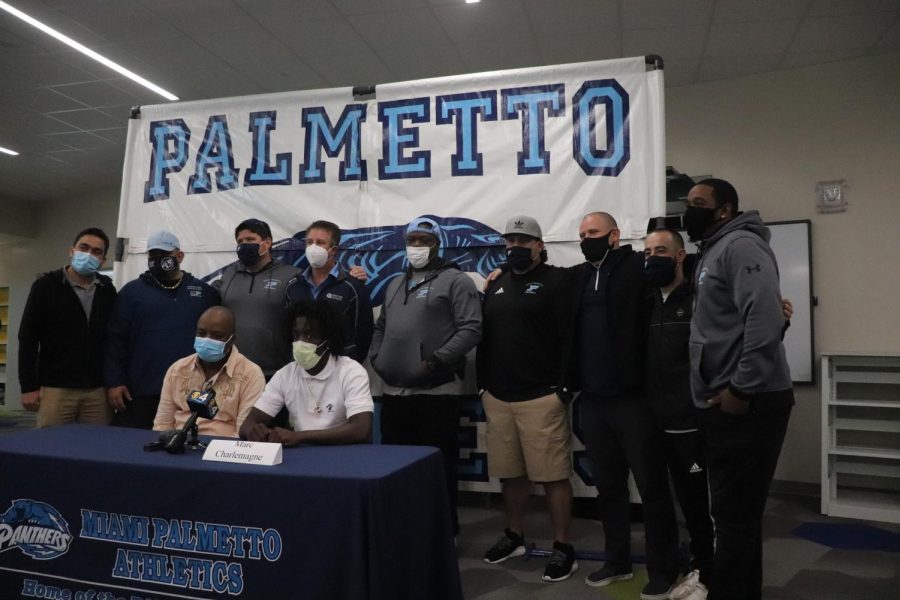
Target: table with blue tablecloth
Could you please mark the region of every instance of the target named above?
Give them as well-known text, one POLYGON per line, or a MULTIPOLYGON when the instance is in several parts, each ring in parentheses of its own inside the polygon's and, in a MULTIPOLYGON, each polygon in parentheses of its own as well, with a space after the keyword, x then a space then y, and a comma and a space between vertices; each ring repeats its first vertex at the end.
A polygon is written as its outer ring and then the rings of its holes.
POLYGON ((285 448, 282 464, 270 467, 203 461, 202 452, 189 450, 182 455, 143 451, 143 445, 157 437, 153 432, 91 425, 74 425, 0 435, 0 598, 59 598, 73 600, 142 600, 169 598, 338 599, 419 600, 460 599, 462 594, 443 481, 441 456, 434 448, 373 445, 285 448))

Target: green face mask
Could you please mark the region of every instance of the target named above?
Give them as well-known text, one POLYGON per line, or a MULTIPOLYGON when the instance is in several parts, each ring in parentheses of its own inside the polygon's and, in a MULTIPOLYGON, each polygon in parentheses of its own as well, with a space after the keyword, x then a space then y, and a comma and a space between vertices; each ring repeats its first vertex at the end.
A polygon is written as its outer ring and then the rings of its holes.
POLYGON ((327 342, 323 342, 317 345, 309 342, 301 341, 294 341, 292 350, 293 356, 300 367, 307 371, 313 368, 318 363, 321 358, 317 351, 322 346, 327 342))

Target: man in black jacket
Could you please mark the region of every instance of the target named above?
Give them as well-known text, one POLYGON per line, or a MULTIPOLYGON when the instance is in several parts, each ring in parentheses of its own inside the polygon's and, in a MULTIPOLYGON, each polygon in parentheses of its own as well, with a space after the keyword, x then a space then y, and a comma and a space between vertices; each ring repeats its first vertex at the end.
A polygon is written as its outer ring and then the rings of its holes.
POLYGON ((640 597, 644 600, 666 599, 677 576, 677 525, 669 490, 660 434, 654 426, 644 392, 647 329, 646 298, 648 289, 644 275, 644 257, 627 246, 619 246, 620 233, 614 218, 607 213, 597 212, 585 215, 580 226, 581 249, 587 261, 576 267, 576 287, 573 300, 578 303, 577 334, 572 355, 570 381, 582 391, 578 400, 583 440, 594 468, 593 474, 605 534, 607 561, 603 567, 586 578, 587 585, 597 587, 632 577, 628 472, 632 471, 640 494, 644 511, 648 581, 640 597))
POLYGON ((97 272, 105 261, 110 240, 100 228, 88 228, 78 234, 69 253, 69 265, 41 276, 32 285, 19 327, 19 378, 22 392, 21 401, 24 409, 38 412, 37 425, 43 427, 77 422, 109 424, 113 411, 107 402, 102 373, 105 329, 117 292, 109 278, 97 272))
POLYGON ((504 534, 484 556, 485 562, 495 564, 525 553, 524 518, 531 482, 542 483, 554 532, 553 552, 542 577, 543 581, 563 581, 579 568, 569 536, 572 506, 571 432, 569 426, 568 401, 571 397, 562 387, 566 348, 570 340, 570 275, 567 270, 547 265, 540 226, 535 219, 524 215, 510 218, 504 234, 509 270, 489 283, 483 302, 483 335, 477 354, 477 380, 487 421, 488 474, 501 479, 507 526, 504 534))
POLYGON ((665 229, 652 232, 645 240, 645 275, 651 288, 649 292, 650 320, 646 371, 647 396, 656 426, 662 431, 665 445, 664 453, 689 534, 692 572, 670 594, 670 599, 679 600, 686 598, 697 599, 705 597, 711 576, 714 531, 710 512, 706 463, 699 426, 699 415, 691 396, 689 346, 692 305, 692 286, 685 274, 686 254, 682 237, 678 232, 665 229))

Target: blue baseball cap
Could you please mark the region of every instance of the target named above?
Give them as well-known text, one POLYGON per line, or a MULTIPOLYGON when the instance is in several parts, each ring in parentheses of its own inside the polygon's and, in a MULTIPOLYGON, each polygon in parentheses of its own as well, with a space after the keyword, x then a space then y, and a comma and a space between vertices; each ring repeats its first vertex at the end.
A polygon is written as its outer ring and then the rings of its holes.
POLYGON ((439 224, 432 219, 425 217, 418 217, 409 223, 406 230, 406 235, 413 233, 425 233, 433 235, 440 241, 441 237, 441 229, 439 224))
POLYGON ((180 249, 180 243, 178 239, 173 233, 163 230, 156 232, 149 237, 147 245, 147 251, 156 250, 171 251, 180 249))

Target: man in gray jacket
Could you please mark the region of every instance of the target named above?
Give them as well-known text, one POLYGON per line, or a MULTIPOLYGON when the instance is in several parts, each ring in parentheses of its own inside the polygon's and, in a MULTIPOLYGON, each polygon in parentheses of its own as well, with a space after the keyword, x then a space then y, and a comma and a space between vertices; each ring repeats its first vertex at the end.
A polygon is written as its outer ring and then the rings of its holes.
POLYGON ((442 259, 438 254, 441 242, 440 224, 429 218, 419 217, 408 224, 406 236, 408 268, 403 275, 395 277, 387 287, 383 306, 375 327, 370 353, 373 368, 385 382, 380 420, 382 443, 435 446, 442 451, 454 533, 459 532, 456 513, 459 410, 467 354, 480 341, 482 317, 480 300, 474 282, 453 263, 442 259))
POLYGON ((212 283, 212 287, 221 293, 221 304, 235 312, 237 323, 236 334, 241 340, 241 352, 250 360, 261 367, 267 382, 274 373, 291 361, 291 314, 285 303, 285 291, 289 280, 300 271, 296 268, 273 260, 271 253, 273 242, 271 231, 267 223, 258 219, 252 218, 241 222, 235 229, 238 263, 226 267, 221 278, 212 283))
POLYGON ((762 547, 761 522, 769 486, 775 470, 794 401, 791 377, 782 340, 785 318, 782 310, 777 263, 769 244, 770 234, 756 211, 738 213, 738 196, 732 185, 721 179, 705 179, 692 188, 688 196, 685 226, 692 239, 701 241, 699 261, 695 269, 695 296, 690 339, 691 385, 694 402, 702 410, 702 429, 707 450, 711 511, 715 524, 715 558, 708 600, 757 600, 761 597, 762 575, 762 547))

